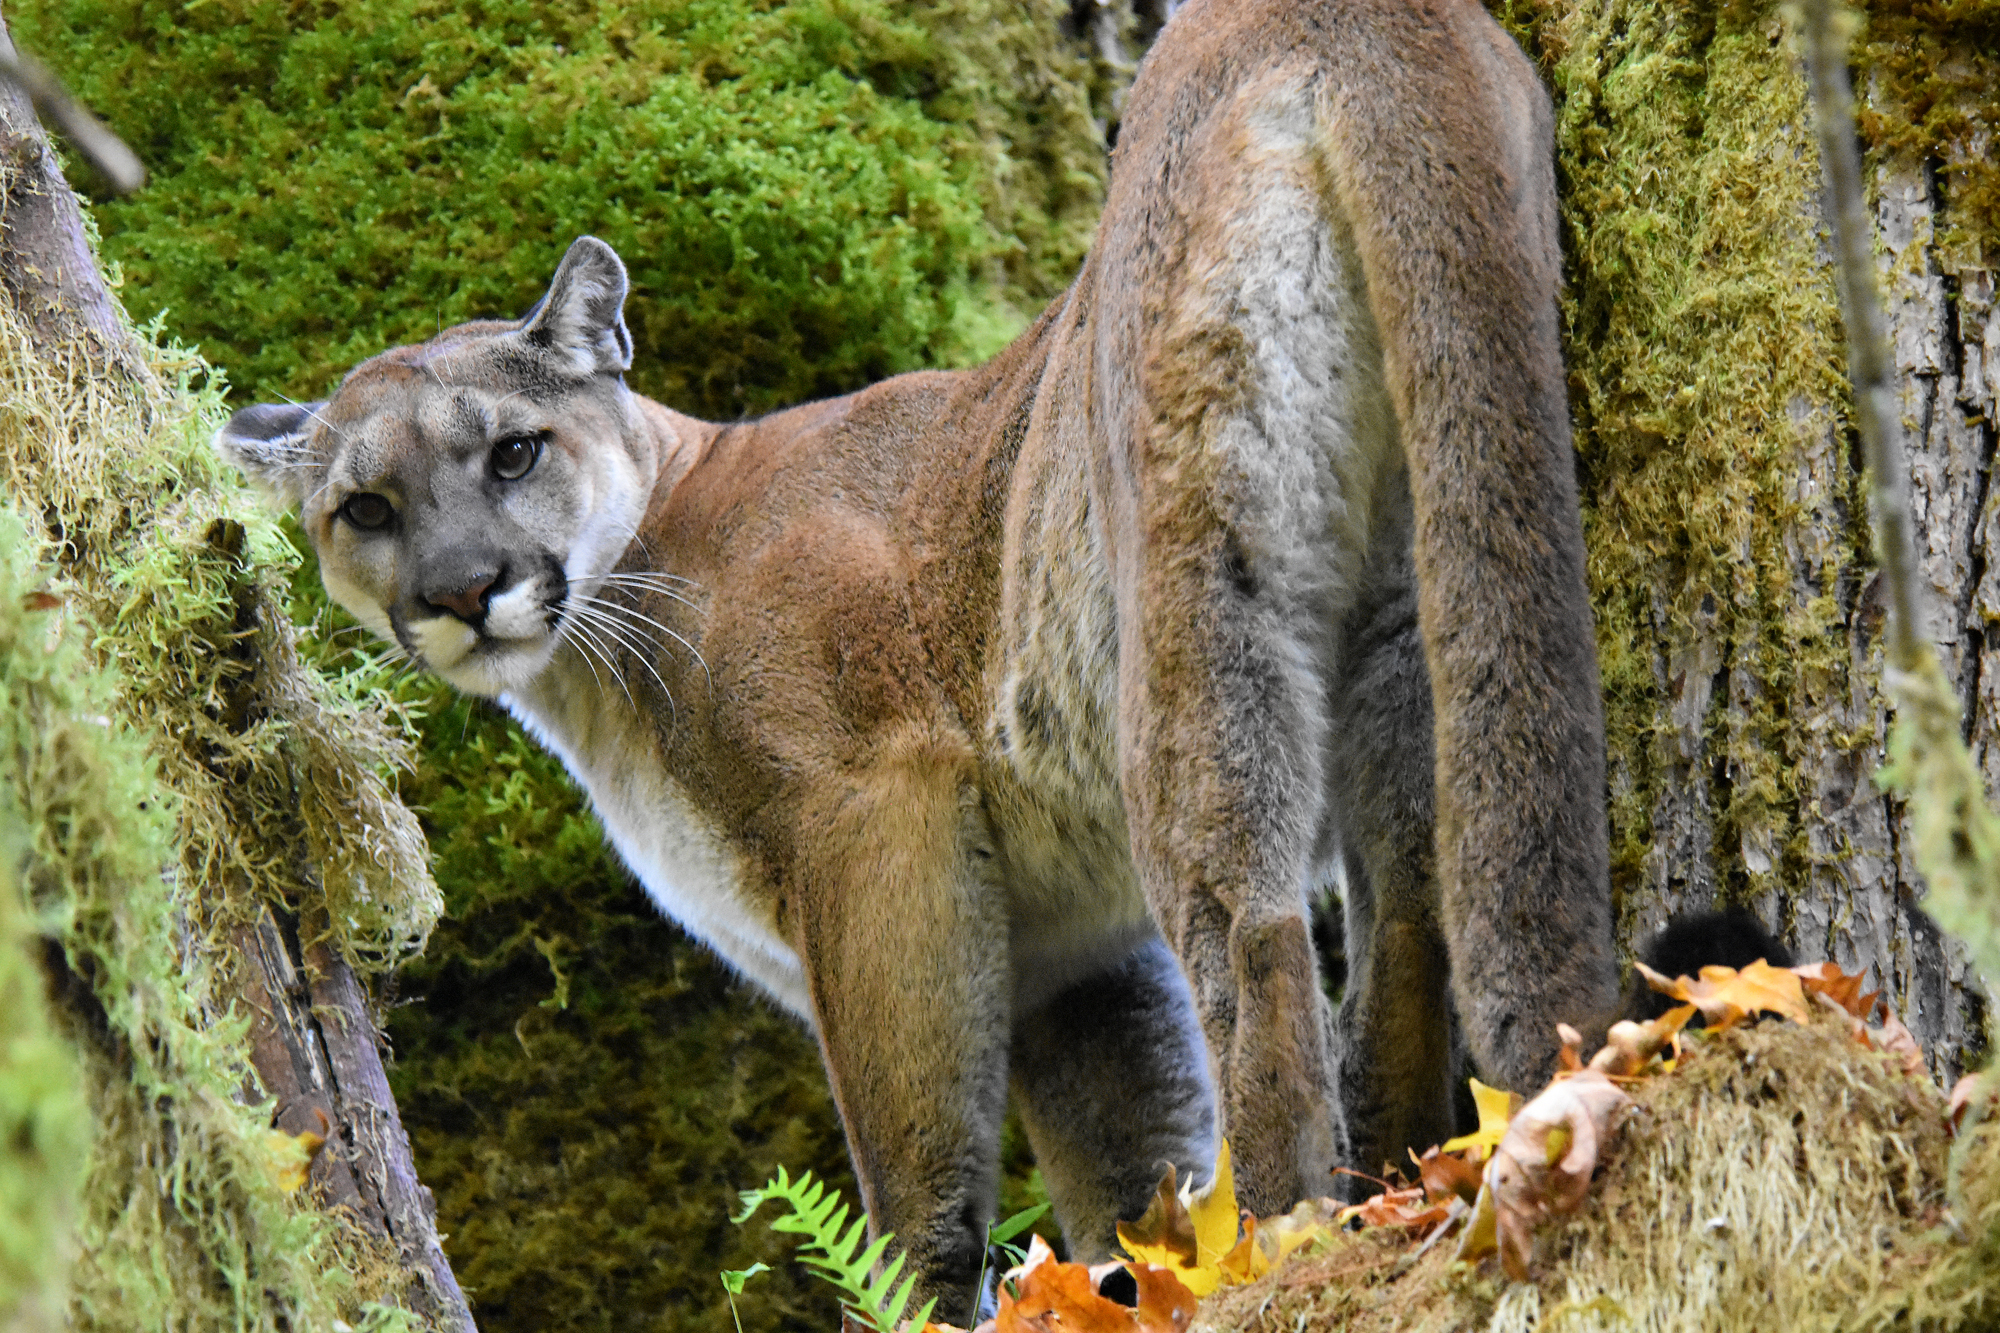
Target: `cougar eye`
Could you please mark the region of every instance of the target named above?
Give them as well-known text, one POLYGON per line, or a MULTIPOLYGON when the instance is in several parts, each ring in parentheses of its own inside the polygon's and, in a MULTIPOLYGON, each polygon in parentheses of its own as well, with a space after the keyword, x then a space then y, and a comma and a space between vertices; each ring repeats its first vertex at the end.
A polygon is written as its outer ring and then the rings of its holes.
POLYGON ((542 452, 544 435, 537 434, 503 437, 492 446, 490 464, 494 474, 502 480, 516 480, 526 475, 537 463, 542 452))
POLYGON ((381 495, 370 493, 358 493, 348 498, 339 511, 347 521, 358 529, 373 531, 385 527, 394 518, 394 509, 390 502, 381 495))

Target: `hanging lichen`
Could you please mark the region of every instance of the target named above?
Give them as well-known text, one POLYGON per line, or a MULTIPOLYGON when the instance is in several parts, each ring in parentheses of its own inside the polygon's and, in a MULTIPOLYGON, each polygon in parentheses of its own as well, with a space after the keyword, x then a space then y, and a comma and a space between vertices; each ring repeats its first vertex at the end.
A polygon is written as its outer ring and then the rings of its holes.
MULTIPOLYGON (((118 639, 89 613, 94 600, 60 565, 37 562, 47 551, 13 510, 0 504, 0 824, 8 838, 0 917, 11 920, 0 965, 8 989, 33 988, 27 1004, 6 1003, 4 1022, 31 1025, 51 982, 59 999, 53 1031, 40 1032, 34 1049, 9 1044, 2 1102, 10 1124, 0 1195, 22 1194, 0 1222, 7 1261, 41 1251, 39 1288, 14 1288, 33 1303, 13 1312, 29 1327, 148 1329, 328 1327, 334 1318, 385 1326, 408 1320, 371 1303, 392 1299, 404 1280, 393 1255, 279 1184, 267 1145, 268 1106, 248 1093, 243 1020, 221 1004, 199 935, 212 914, 196 880, 169 870, 185 805, 163 782, 127 706, 130 684, 98 665, 118 639), (79 1069, 89 1114, 77 1105, 79 1069)), ((37 384, 23 370, 20 334, 0 320, 0 378, 16 411, 37 384)))
MULTIPOLYGON (((77 1204, 92 1135, 76 1056, 51 1025, 42 960, 43 940, 18 884, 31 838, 10 787, 0 787, 0 1325, 24 1333, 39 1333, 61 1327, 75 1242, 77 1204)), ((25 642, 21 630, 33 628, 16 569, 0 570, 0 697, 11 702, 24 671, 46 666, 31 657, 41 646, 25 642)), ((0 545, 26 536, 11 515, 0 513, 0 545)), ((0 720, 0 757, 16 752, 5 718, 0 720)))

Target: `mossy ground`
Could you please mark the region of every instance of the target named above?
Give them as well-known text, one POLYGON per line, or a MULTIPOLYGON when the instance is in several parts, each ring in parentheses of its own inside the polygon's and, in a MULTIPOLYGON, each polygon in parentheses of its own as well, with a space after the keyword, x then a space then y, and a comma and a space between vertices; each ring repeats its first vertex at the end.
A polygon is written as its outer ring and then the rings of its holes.
POLYGON ((1715 1036, 1694 1037, 1678 1071, 1634 1088, 1636 1106, 1577 1217, 1543 1235, 1535 1281, 1508 1284, 1491 1258, 1475 1266, 1455 1261, 1453 1237, 1412 1262, 1413 1243, 1391 1228, 1343 1234, 1326 1249, 1204 1307, 1197 1328, 1279 1333, 1536 1329, 1818 1333, 1822 1330, 1986 1329, 2000 1313, 2000 1138, 1979 1137, 1953 1151, 1942 1092, 1926 1079, 1909 1077, 1891 1057, 1860 1049, 1841 1021, 1799 1026, 1769 1022, 1715 1036))

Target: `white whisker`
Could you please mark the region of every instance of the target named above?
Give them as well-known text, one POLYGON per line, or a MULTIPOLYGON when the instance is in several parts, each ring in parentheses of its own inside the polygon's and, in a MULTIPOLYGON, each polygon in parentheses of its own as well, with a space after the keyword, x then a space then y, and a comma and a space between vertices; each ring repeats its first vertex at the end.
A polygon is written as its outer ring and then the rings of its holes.
POLYGON ((606 670, 618 684, 636 712, 637 706, 628 686, 606 649, 581 622, 566 619, 559 623, 559 635, 576 646, 580 655, 590 670, 601 694, 605 690, 592 659, 602 662, 606 670))
POLYGON ((347 439, 345 432, 336 427, 321 414, 309 405, 300 403, 286 395, 280 393, 279 397, 292 406, 300 408, 306 412, 308 416, 343 440, 347 439))
POLYGON ((621 624, 602 610, 583 604, 582 599, 571 599, 570 610, 581 620, 586 620, 620 644, 652 674, 677 714, 677 707, 670 689, 644 650, 647 646, 638 633, 637 627, 621 624))
POLYGON ((669 586, 650 583, 628 583, 622 580, 615 581, 607 576, 606 581, 621 590, 636 589, 662 595, 687 607, 698 614, 706 614, 706 608, 669 586))
POLYGON ((712 674, 705 660, 692 643, 664 624, 629 607, 588 595, 577 595, 573 600, 581 604, 586 604, 600 608, 599 614, 612 613, 626 616, 650 626, 669 637, 686 649, 703 670, 710 689, 713 690, 712 674))

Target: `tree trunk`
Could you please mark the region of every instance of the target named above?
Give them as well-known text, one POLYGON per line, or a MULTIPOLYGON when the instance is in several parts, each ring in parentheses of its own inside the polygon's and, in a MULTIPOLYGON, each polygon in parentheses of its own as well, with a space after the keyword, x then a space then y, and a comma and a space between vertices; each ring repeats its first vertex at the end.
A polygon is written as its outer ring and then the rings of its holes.
MULTIPOLYGON (((260 905, 255 923, 230 932, 231 957, 183 959, 189 969, 213 966, 229 979, 213 996, 219 1019, 240 1010, 252 1018, 245 1097, 275 1096, 277 1127, 292 1135, 309 1131, 327 1139, 311 1173, 329 1207, 344 1209, 367 1232, 391 1240, 410 1276, 409 1304, 439 1329, 472 1331, 470 1311, 439 1245, 430 1193, 417 1181, 409 1147, 384 1075, 372 1009, 351 967, 323 941, 301 947, 295 932, 281 931, 269 908, 260 905)), ((0 159, 5 162, 4 236, 0 238, 0 288, 34 335, 40 353, 71 376, 123 380, 141 394, 158 393, 143 350, 129 331, 97 268, 79 206, 24 93, 0 82, 0 159)), ((285 709, 273 699, 288 686, 249 669, 239 676, 219 720, 241 734, 251 718, 285 709)), ((239 524, 219 521, 207 537, 217 554, 240 564, 245 536, 239 524)), ((202 935, 183 931, 182 949, 200 950, 202 935)), ((13 54, 11 42, 0 24, 0 53, 13 54)))
POLYGON ((475 1328, 465 1299, 440 1245, 433 1196, 416 1178, 410 1148, 380 1058, 371 1008, 351 967, 323 942, 300 948, 296 930, 284 930, 267 906, 253 925, 240 927, 230 935, 236 997, 251 1016, 250 1055, 263 1093, 276 1098, 275 1127, 292 1136, 312 1132, 328 1140, 313 1160, 309 1178, 329 1207, 344 1209, 367 1231, 391 1239, 412 1278, 412 1304, 442 1330, 470 1332, 475 1328))
MULTIPOLYGON (((1922 885, 1907 853, 1907 814, 1869 781, 1883 760, 1882 608, 1848 413, 1840 323, 1820 220, 1818 160, 1797 53, 1775 9, 1574 0, 1537 14, 1521 31, 1554 85, 1570 279, 1564 310, 1607 697, 1616 893, 1628 942, 1686 910, 1747 903, 1806 960, 1826 957, 1868 971, 1947 1075, 1984 1045, 1985 1003, 1962 951, 1921 912, 1922 885)), ((1942 647, 1988 778, 2000 777, 2000 688, 1987 666, 1986 622, 2000 618, 2000 588, 1989 573, 1987 513, 2000 333, 1981 247, 1964 240, 1991 219, 1963 218, 1955 250, 1940 243, 1957 203, 1934 166, 1977 145, 1945 137, 1874 153, 1877 235, 1903 404, 1919 560, 1932 594, 1927 634, 1942 647)), ((1875 62, 1951 35, 1914 26, 1873 40, 1875 62)), ((1874 82, 1871 125, 1909 123, 1887 82, 1874 82)))

